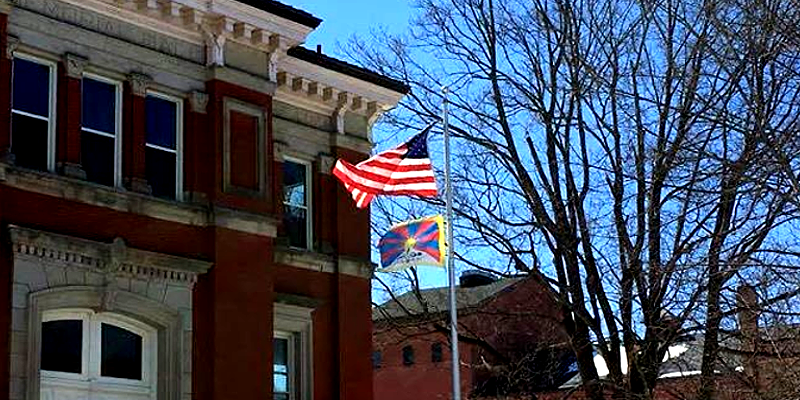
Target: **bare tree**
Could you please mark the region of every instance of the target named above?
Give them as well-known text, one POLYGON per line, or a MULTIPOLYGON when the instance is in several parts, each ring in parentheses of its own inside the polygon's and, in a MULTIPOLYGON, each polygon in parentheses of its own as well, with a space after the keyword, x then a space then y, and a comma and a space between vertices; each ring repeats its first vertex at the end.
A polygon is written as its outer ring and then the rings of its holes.
MULTIPOLYGON (((457 140, 454 177, 460 260, 463 264, 505 272, 526 273, 546 284, 550 295, 558 302, 587 397, 601 400, 607 391, 621 399, 652 399, 660 368, 668 347, 681 335, 698 334, 704 338, 702 368, 697 399, 715 399, 722 329, 736 311, 734 287, 744 283, 758 285, 765 306, 796 297, 797 270, 800 242, 793 232, 797 226, 800 156, 800 47, 795 31, 800 9, 795 1, 767 0, 419 0, 411 35, 351 43, 353 57, 367 66, 410 83, 413 91, 398 111, 383 120, 397 129, 414 128, 439 117, 442 85, 451 87, 453 133, 457 140), (594 350, 605 358, 610 373, 601 381, 593 363, 594 350), (630 362, 626 372, 621 361, 623 351, 630 362)), ((410 205, 383 201, 375 211, 397 213, 410 205)))

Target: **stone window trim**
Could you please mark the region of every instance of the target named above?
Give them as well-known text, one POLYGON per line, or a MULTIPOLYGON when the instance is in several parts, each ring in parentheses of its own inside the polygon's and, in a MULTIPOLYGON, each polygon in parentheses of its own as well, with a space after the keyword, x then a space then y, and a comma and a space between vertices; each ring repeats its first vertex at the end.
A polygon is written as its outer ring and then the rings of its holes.
MULTIPOLYGON (((54 172, 56 163, 56 132, 57 110, 57 103, 58 95, 57 90, 58 68, 58 62, 45 57, 40 56, 34 52, 22 50, 18 50, 16 45, 13 49, 9 49, 10 53, 9 55, 11 59, 17 58, 39 64, 47 67, 50 73, 48 85, 49 91, 48 106, 49 108, 47 140, 47 171, 54 172)), ((11 114, 18 113, 14 108, 12 103, 11 114)), ((13 87, 12 89, 12 98, 13 96, 13 87)))
POLYGON ((191 298, 186 299, 188 305, 178 305, 169 300, 169 291, 157 297, 141 294, 118 286, 118 279, 126 279, 157 283, 168 288, 173 287, 190 291, 199 274, 206 272, 212 266, 210 262, 151 252, 128 247, 120 237, 111 243, 100 242, 10 225, 8 229, 14 257, 15 291, 13 302, 12 319, 23 323, 19 325, 12 324, 12 335, 20 335, 21 343, 12 342, 12 364, 16 353, 23 355, 18 371, 24 373, 25 389, 17 395, 12 397, 39 398, 40 330, 43 314, 48 311, 71 309, 86 309, 101 313, 107 312, 130 318, 154 329, 157 345, 157 400, 179 400, 190 385, 191 357, 191 323, 191 298), (49 284, 36 287, 16 284, 19 262, 39 264, 44 268, 61 268, 106 277, 98 284, 90 284, 87 279, 84 284, 49 284), (16 287, 24 287, 24 299, 17 295, 16 287))
POLYGON ((313 346, 312 313, 314 309, 285 302, 278 302, 273 305, 273 332, 292 333, 294 339, 292 344, 296 353, 294 367, 296 368, 295 375, 295 387, 296 393, 292 394, 294 400, 313 400, 313 346))
POLYGON ((297 249, 306 250, 312 250, 317 247, 314 244, 314 210, 313 206, 314 196, 314 178, 313 169, 314 161, 309 159, 287 155, 282 156, 282 163, 291 163, 302 166, 305 170, 305 190, 305 204, 301 205, 288 202, 283 198, 283 192, 281 195, 281 202, 283 206, 295 207, 304 209, 306 213, 306 247, 296 247, 297 249))
POLYGON ((180 400, 182 379, 181 366, 181 342, 182 322, 179 314, 163 304, 126 291, 87 286, 66 286, 34 292, 29 295, 28 323, 27 399, 40 399, 40 368, 41 328, 43 314, 48 311, 71 309, 90 309, 96 312, 111 312, 125 316, 153 327, 156 331, 157 343, 157 400, 180 400))
POLYGON ((223 192, 250 198, 263 199, 268 198, 267 183, 268 168, 266 156, 267 130, 267 111, 260 107, 228 97, 224 97, 223 103, 223 192), (258 123, 256 145, 257 147, 257 182, 258 188, 255 190, 237 186, 232 183, 231 148, 231 115, 233 111, 257 118, 258 123))
MULTIPOLYGON (((83 71, 82 76, 83 79, 89 79, 113 86, 115 90, 114 95, 115 104, 114 117, 114 132, 105 132, 83 126, 83 120, 81 127, 81 132, 112 138, 114 139, 113 158, 113 187, 118 188, 123 188, 122 170, 123 140, 123 79, 114 78, 111 74, 107 74, 102 72, 88 71, 83 71)), ((82 108, 86 105, 81 104, 82 108)))
POLYGON ((163 90, 152 88, 145 89, 145 96, 150 96, 171 102, 175 104, 176 118, 175 134, 176 146, 175 150, 162 148, 146 142, 144 147, 154 148, 160 150, 174 153, 176 158, 175 171, 175 188, 176 186, 175 200, 180 202, 184 200, 183 186, 184 176, 184 140, 185 136, 184 121, 184 103, 183 98, 173 95, 163 90))
POLYGON ((107 274, 122 274, 136 277, 161 279, 178 283, 194 284, 198 275, 207 272, 212 266, 211 262, 186 258, 128 247, 122 238, 117 238, 111 243, 101 242, 27 228, 14 225, 8 227, 15 256, 32 256, 46 263, 72 264, 102 271, 107 274))

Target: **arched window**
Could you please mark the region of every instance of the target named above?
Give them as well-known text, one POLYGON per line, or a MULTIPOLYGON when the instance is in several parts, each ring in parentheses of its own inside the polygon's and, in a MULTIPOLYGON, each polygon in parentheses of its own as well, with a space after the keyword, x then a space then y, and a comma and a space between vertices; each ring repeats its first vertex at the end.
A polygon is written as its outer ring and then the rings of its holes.
POLYGON ((155 399, 157 395, 157 349, 156 330, 138 321, 118 314, 81 309, 47 310, 42 313, 40 357, 40 388, 41 398, 64 398, 77 396, 83 398, 134 399, 155 399))

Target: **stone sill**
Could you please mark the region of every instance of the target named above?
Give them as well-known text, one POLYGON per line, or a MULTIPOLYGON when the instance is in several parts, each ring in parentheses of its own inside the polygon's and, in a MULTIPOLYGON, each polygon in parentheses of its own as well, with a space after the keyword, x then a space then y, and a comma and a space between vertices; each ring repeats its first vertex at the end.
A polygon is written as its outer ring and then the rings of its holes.
POLYGON ((319 272, 335 274, 339 273, 356 277, 368 279, 372 278, 373 266, 369 260, 363 260, 345 256, 339 256, 324 254, 308 250, 297 249, 279 245, 275 247, 274 256, 274 263, 319 272))
POLYGON ((22 190, 80 203, 172 222, 201 227, 215 226, 263 236, 276 237, 278 222, 274 217, 205 204, 193 204, 167 200, 71 178, 44 172, 30 170, 0 163, 0 184, 22 190))

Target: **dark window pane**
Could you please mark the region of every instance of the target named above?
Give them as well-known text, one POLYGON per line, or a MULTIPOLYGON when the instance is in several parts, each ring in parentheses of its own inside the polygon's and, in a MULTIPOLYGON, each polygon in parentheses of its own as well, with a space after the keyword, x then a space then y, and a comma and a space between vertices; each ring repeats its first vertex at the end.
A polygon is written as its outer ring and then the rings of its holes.
POLYGON ((12 114, 12 152, 15 157, 15 163, 22 167, 40 170, 47 170, 48 132, 48 122, 18 114, 12 114))
POLYGON ((57 321, 42 322, 41 351, 41 369, 43 370, 73 373, 81 374, 82 364, 82 330, 83 322, 80 320, 57 320, 57 321))
POLYGON ((284 227, 286 231, 290 246, 301 248, 308 248, 307 237, 307 213, 305 209, 287 205, 284 208, 284 227))
POLYGON ((82 95, 83 99, 82 108, 82 126, 107 133, 111 134, 115 133, 116 104, 116 86, 111 84, 87 78, 83 78, 82 95))
POLYGON ((302 164, 285 161, 283 164, 283 185, 284 203, 295 205, 305 206, 307 202, 306 191, 306 176, 307 170, 306 166, 302 164))
POLYGON ((382 353, 379 351, 373 351, 372 356, 372 364, 374 369, 378 369, 381 367, 382 361, 382 353))
POLYGON ((435 363, 440 362, 443 360, 443 348, 442 343, 438 342, 431 344, 431 361, 435 363))
POLYGON ((23 111, 45 117, 49 117, 49 90, 50 68, 44 65, 21 59, 15 57, 13 68, 13 94, 12 107, 16 110, 23 111))
POLYGON ((402 348, 402 352, 403 364, 407 366, 415 364, 414 363, 414 352, 413 347, 409 346, 406 346, 402 348))
POLYGON ((174 199, 176 194, 176 154, 148 147, 146 150, 146 158, 147 180, 151 187, 153 196, 164 198, 174 199))
POLYGON ((175 150, 176 146, 176 124, 177 116, 176 103, 174 102, 151 96, 146 97, 146 140, 148 144, 155 145, 175 150))
POLYGON ((102 324, 101 329, 101 376, 137 380, 142 380, 142 340, 141 336, 122 328, 107 324, 102 324))
POLYGON ((115 140, 112 138, 90 133, 84 131, 81 136, 81 162, 87 176, 87 180, 105 185, 114 186, 114 144, 115 140))

